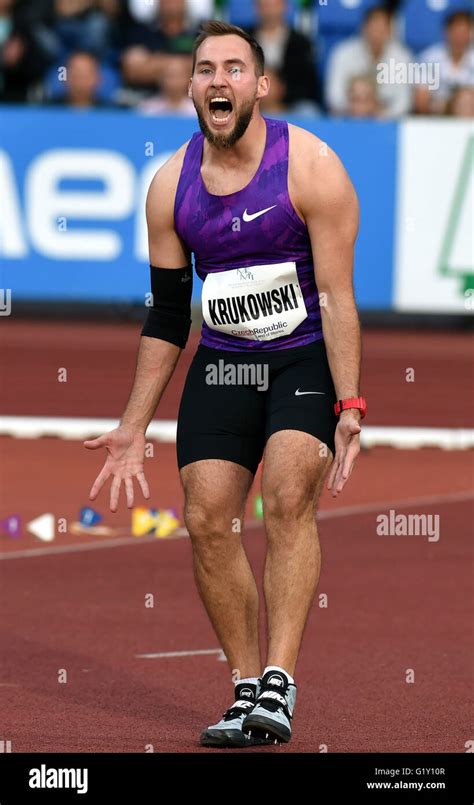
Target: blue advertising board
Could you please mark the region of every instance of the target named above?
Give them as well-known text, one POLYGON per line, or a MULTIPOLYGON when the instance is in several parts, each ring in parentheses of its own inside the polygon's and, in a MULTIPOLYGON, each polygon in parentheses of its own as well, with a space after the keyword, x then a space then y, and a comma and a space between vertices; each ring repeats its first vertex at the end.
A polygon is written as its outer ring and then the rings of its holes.
MULTIPOLYGON (((149 288, 147 237, 144 211, 147 189, 156 170, 198 127, 193 119, 142 116, 130 111, 99 110, 87 112, 0 106, 0 253, 1 287, 11 289, 12 297, 18 300, 143 303, 149 288)), ((392 303, 397 123, 385 123, 289 118, 292 122, 314 132, 340 155, 358 192, 361 209, 361 227, 356 249, 355 286, 357 302, 361 309, 391 309, 392 303)), ((196 280, 193 298, 199 298, 201 284, 196 280)))

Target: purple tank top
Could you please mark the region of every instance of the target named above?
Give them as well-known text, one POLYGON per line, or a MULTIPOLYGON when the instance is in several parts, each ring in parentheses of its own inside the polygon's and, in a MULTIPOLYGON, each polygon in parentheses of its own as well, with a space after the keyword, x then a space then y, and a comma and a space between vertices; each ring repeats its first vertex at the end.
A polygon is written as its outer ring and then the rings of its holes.
POLYGON ((202 294, 203 322, 201 341, 203 345, 232 351, 275 350, 308 344, 323 337, 318 292, 315 282, 311 244, 307 228, 295 211, 288 193, 288 159, 289 149, 288 126, 286 121, 265 119, 267 131, 265 151, 257 172, 245 188, 229 195, 217 196, 208 192, 200 175, 204 137, 201 133, 195 133, 187 147, 177 189, 174 214, 176 231, 189 250, 194 253, 196 273, 204 282, 202 294))

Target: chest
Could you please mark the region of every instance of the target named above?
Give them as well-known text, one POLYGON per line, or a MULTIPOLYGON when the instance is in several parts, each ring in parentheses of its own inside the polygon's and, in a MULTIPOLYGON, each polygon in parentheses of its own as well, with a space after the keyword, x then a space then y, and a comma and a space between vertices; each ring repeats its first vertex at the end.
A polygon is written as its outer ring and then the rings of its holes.
POLYGON ((227 196, 239 192, 247 186, 252 180, 258 169, 258 162, 245 164, 237 169, 218 169, 203 164, 201 167, 201 177, 207 191, 211 194, 218 196, 227 196))

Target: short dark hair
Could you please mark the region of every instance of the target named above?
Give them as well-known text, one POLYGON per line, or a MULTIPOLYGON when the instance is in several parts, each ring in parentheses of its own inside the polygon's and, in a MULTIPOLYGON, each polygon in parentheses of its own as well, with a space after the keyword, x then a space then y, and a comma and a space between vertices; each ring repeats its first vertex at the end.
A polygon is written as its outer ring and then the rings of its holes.
POLYGON ((466 9, 458 9, 453 11, 447 15, 444 21, 444 27, 447 28, 451 26, 455 22, 461 19, 465 20, 468 24, 472 24, 473 18, 470 12, 466 9))
POLYGON ((195 70, 197 50, 207 38, 215 36, 236 35, 245 40, 251 47, 254 57, 257 77, 263 75, 265 67, 263 50, 260 45, 254 37, 243 29, 239 27, 225 22, 215 20, 211 20, 201 24, 192 52, 193 59, 192 72, 195 70))
POLYGON ((393 17, 393 11, 390 6, 386 3, 381 3, 376 5, 369 8, 366 12, 363 18, 363 25, 365 25, 371 18, 377 14, 381 13, 385 15, 387 19, 391 21, 393 17))

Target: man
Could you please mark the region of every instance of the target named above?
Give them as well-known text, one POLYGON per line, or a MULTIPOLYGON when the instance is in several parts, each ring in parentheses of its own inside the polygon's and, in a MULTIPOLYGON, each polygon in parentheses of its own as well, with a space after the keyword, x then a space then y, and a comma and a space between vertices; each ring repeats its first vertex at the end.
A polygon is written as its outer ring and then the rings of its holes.
POLYGON ((123 77, 127 85, 142 90, 154 89, 157 81, 160 82, 162 73, 167 61, 166 57, 171 54, 187 56, 191 53, 195 37, 195 30, 188 19, 186 0, 160 0, 159 8, 155 12, 154 18, 147 23, 132 22, 128 28, 123 31, 123 51, 121 60, 123 77))
POLYGON ((316 58, 311 40, 302 33, 291 27, 288 22, 288 9, 286 0, 256 0, 256 10, 258 21, 257 25, 251 32, 263 49, 266 67, 280 72, 286 85, 285 103, 291 105, 301 102, 313 103, 316 107, 320 99, 320 92, 316 64, 316 58))
POLYGON ((197 274, 204 278, 202 339, 187 378, 179 412, 177 450, 185 498, 185 521, 192 541, 194 568, 198 589, 231 669, 238 674, 235 701, 220 721, 205 730, 200 741, 208 746, 246 746, 272 740, 289 741, 296 694, 294 673, 304 628, 319 578, 320 555, 315 516, 316 503, 333 457, 328 486, 336 497, 344 487, 359 451, 360 420, 365 404, 359 396, 360 328, 353 295, 352 272, 353 249, 359 221, 356 194, 337 156, 314 136, 281 120, 266 120, 259 113, 259 102, 269 92, 261 48, 247 33, 221 22, 209 22, 196 41, 190 90, 202 128, 155 175, 147 200, 153 307, 143 328, 134 388, 118 429, 84 444, 91 448, 106 447, 109 456, 90 493, 94 500, 107 478, 112 476, 110 507, 116 512, 122 481, 129 507, 133 505, 135 477, 146 498, 150 492, 143 472, 145 432, 185 344, 190 326, 191 273, 190 253, 194 251, 197 274), (258 634, 258 592, 236 525, 243 522, 245 502, 265 447, 262 489, 268 547, 264 579, 268 633, 267 663, 262 674, 258 634), (210 381, 221 361, 234 372, 245 370, 256 382, 216 386, 210 381), (338 422, 334 404, 345 400, 338 422))
POLYGON ((88 109, 104 105, 96 98, 101 79, 99 65, 96 57, 92 53, 76 51, 69 56, 66 66, 65 94, 53 100, 53 105, 65 105, 71 108, 80 109, 88 109))
POLYGON ((192 117, 196 117, 195 109, 188 92, 189 75, 191 67, 191 62, 189 57, 185 55, 166 55, 160 79, 157 83, 157 93, 149 97, 138 104, 137 109, 141 113, 153 115, 172 115, 192 117))
POLYGON ((457 10, 447 16, 444 27, 445 33, 445 42, 436 44, 424 50, 417 59, 420 63, 429 65, 438 71, 438 77, 437 86, 420 85, 416 88, 415 97, 415 112, 424 115, 445 113, 452 95, 460 87, 469 87, 474 88, 474 64, 473 25, 472 15, 467 11, 457 10))
POLYGON ((329 59, 326 80, 325 100, 332 115, 345 115, 347 108, 347 95, 350 82, 355 76, 371 73, 378 82, 379 97, 381 105, 381 116, 387 118, 396 118, 410 113, 412 98, 412 89, 408 83, 379 82, 378 65, 407 64, 410 60, 410 53, 393 35, 392 13, 388 7, 381 5, 374 7, 367 11, 360 36, 351 37, 335 46, 329 59))

